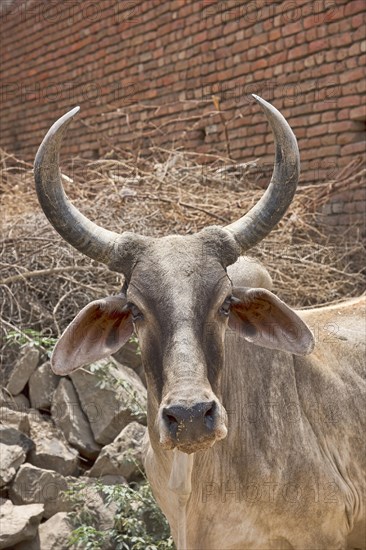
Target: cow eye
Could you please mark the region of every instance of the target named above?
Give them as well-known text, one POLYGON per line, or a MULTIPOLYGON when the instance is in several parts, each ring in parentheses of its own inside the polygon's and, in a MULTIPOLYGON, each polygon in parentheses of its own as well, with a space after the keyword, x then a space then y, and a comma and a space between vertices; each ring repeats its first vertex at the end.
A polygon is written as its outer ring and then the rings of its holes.
POLYGON ((139 320, 143 318, 143 315, 137 306, 131 302, 128 303, 129 310, 130 310, 132 315, 132 319, 134 322, 139 320))
POLYGON ((229 314, 232 301, 232 296, 228 296, 223 303, 219 309, 219 312, 221 315, 228 316, 229 314))

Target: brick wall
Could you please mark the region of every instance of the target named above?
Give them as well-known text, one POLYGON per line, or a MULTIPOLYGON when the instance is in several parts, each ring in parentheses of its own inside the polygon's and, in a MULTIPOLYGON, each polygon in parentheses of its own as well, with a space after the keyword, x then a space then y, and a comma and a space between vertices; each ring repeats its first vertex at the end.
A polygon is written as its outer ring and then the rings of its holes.
MULTIPOLYGON (((255 0, 251 1, 171 0, 92 0, 0 0, 1 70, 1 146, 26 160, 32 160, 45 131, 55 119, 77 103, 83 107, 64 147, 64 154, 98 158, 113 148, 126 152, 137 148, 146 149, 153 144, 164 146, 174 144, 203 154, 214 152, 226 154, 227 146, 222 116, 225 117, 231 155, 234 160, 245 161, 260 157, 266 177, 273 159, 272 137, 261 111, 252 101, 249 94, 254 92, 274 103, 288 119, 298 138, 302 161, 302 181, 308 183, 334 178, 354 157, 365 152, 366 115, 365 110, 365 71, 366 51, 365 28, 365 0, 255 0), (223 115, 215 113, 212 95, 218 97, 223 115)), ((365 210, 365 196, 350 192, 327 208, 334 215, 330 223, 345 225, 359 223, 365 210)))

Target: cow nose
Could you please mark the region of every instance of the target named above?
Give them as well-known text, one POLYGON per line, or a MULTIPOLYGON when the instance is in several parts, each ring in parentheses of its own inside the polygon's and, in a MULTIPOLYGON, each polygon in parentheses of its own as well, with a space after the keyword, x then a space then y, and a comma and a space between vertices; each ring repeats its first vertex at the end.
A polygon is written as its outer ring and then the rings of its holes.
POLYGON ((205 436, 210 436, 214 431, 216 427, 217 405, 215 401, 200 402, 190 407, 186 407, 182 405, 174 405, 164 408, 162 412, 162 417, 171 438, 177 441, 189 439, 199 439, 205 436))

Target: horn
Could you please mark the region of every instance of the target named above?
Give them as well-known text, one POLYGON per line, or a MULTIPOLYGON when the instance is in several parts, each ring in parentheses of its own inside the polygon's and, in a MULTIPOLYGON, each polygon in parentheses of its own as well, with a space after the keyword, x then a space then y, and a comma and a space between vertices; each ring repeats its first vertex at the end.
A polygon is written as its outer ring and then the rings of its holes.
POLYGON ((95 260, 106 264, 111 267, 118 262, 117 252, 120 246, 123 237, 117 233, 104 229, 88 219, 71 204, 63 189, 59 167, 59 150, 65 131, 75 114, 80 110, 78 106, 67 113, 54 123, 42 141, 35 158, 34 171, 37 195, 42 208, 49 221, 60 235, 70 244, 84 254, 95 260))
POLYGON ((300 171, 300 163, 299 152, 296 138, 288 123, 280 112, 268 102, 258 96, 252 94, 254 98, 262 107, 271 126, 275 142, 275 161, 271 181, 265 193, 254 207, 238 220, 226 226, 225 229, 231 233, 239 244, 242 253, 259 243, 274 227, 284 215, 292 200, 297 187, 300 171))

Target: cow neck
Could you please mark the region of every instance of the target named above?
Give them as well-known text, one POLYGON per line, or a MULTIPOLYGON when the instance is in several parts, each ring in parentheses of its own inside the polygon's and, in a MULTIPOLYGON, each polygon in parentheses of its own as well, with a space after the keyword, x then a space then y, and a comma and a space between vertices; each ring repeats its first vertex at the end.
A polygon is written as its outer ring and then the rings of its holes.
POLYGON ((168 487, 171 491, 177 495, 178 507, 178 533, 177 550, 185 550, 187 547, 187 503, 192 491, 191 479, 194 457, 194 453, 188 454, 182 452, 174 448, 172 467, 168 487))

